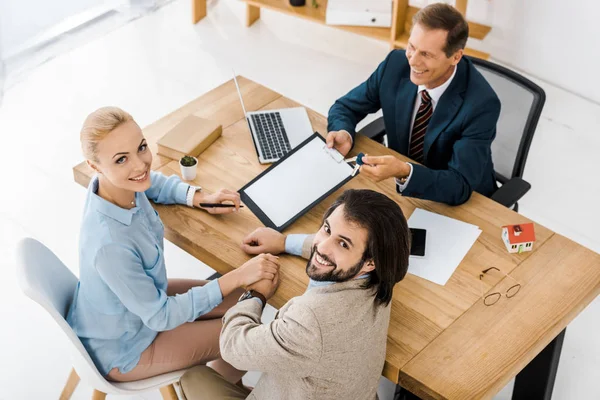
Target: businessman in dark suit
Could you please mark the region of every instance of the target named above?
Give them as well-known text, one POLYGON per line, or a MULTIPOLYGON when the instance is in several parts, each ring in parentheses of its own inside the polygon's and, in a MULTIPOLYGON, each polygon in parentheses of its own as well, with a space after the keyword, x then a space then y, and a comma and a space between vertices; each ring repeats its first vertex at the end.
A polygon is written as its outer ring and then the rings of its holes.
POLYGON ((403 195, 457 205, 467 202, 473 190, 490 197, 497 188, 491 155, 491 145, 496 133, 496 125, 500 111, 500 103, 494 91, 470 61, 462 56, 468 36, 468 26, 463 16, 454 8, 448 5, 437 3, 423 8, 415 15, 407 49, 392 51, 367 80, 336 101, 329 111, 327 144, 346 155, 352 147, 357 123, 367 115, 382 109, 389 147, 419 163, 406 163, 392 156, 366 156, 360 172, 376 181, 395 177, 397 191, 403 195))

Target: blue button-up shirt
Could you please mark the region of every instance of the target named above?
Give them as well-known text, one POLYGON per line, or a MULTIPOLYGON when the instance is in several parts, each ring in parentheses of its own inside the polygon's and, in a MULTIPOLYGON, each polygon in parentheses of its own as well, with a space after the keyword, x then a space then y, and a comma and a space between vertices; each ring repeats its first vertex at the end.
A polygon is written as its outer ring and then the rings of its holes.
POLYGON ((143 193, 135 193, 135 208, 124 209, 97 196, 98 178, 93 178, 88 189, 80 237, 80 277, 67 318, 68 323, 79 337, 101 373, 105 375, 116 366, 122 374, 131 371, 138 363, 142 352, 151 344, 159 332, 173 329, 184 323, 193 321, 222 302, 222 296, 217 280, 213 281, 202 287, 193 287, 188 293, 167 297, 167 278, 163 250, 164 226, 148 199, 164 204, 185 204, 189 187, 176 176, 166 177, 159 173, 151 172, 151 188, 143 193))

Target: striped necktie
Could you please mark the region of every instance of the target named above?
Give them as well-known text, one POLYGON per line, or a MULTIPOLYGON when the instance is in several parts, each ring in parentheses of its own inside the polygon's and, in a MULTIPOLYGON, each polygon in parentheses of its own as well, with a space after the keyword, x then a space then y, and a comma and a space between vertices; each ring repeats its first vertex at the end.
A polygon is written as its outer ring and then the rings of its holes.
POLYGON ((410 142, 409 157, 418 162, 423 163, 423 151, 424 137, 430 120, 433 113, 433 108, 430 96, 425 89, 420 92, 421 98, 421 102, 414 123, 410 142))

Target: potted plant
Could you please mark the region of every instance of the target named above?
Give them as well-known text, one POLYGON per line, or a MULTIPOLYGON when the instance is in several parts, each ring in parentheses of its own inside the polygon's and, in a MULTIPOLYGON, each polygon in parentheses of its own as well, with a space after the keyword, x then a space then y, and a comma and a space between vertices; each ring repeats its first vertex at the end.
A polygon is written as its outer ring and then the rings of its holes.
POLYGON ((185 156, 181 158, 179 163, 182 177, 185 180, 191 180, 195 179, 196 175, 197 168, 196 167, 198 162, 197 158, 189 156, 185 156))

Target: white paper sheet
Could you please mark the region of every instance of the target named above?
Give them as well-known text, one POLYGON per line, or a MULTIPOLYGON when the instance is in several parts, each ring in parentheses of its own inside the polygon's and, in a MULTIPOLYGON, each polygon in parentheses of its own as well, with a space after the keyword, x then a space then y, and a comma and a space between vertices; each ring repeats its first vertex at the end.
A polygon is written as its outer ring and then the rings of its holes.
POLYGON ((244 190, 252 200, 267 216, 275 225, 281 226, 351 175, 353 168, 345 162, 339 162, 329 154, 329 150, 323 148, 324 142, 316 136, 312 141, 305 145, 250 186, 244 190))
POLYGON ((409 268, 408 272, 415 275, 441 285, 445 285, 448 280, 480 235, 481 231, 477 226, 437 214, 420 209, 416 209, 408 220, 408 227, 426 229, 426 242, 425 257, 418 257, 410 256, 409 261, 409 268))

